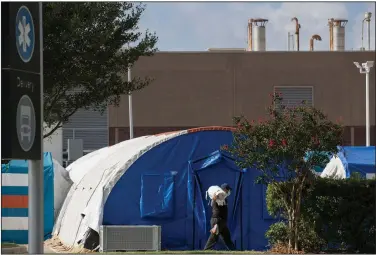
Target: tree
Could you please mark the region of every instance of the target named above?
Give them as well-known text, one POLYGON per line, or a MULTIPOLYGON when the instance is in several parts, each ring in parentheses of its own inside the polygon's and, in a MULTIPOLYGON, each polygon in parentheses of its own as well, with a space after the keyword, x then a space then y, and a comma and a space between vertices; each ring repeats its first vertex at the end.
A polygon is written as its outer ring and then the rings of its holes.
POLYGON ((137 25, 145 8, 145 5, 126 2, 52 2, 43 4, 44 40, 44 120, 50 130, 44 137, 49 136, 66 122, 80 108, 91 108, 98 111, 104 111, 108 104, 119 105, 120 95, 144 88, 150 83, 151 78, 133 78, 131 82, 126 82, 124 78, 128 66, 132 66, 141 56, 151 56, 156 50, 157 36, 146 30, 144 33, 140 32, 137 25), (129 42, 134 46, 128 49, 129 42))
POLYGON ((315 166, 325 166, 329 159, 327 153, 337 154, 337 147, 341 142, 343 129, 341 125, 331 122, 323 112, 304 103, 296 107, 286 107, 283 103, 282 94, 271 94, 272 104, 267 110, 269 116, 266 120, 260 119, 258 123, 250 122, 245 117, 238 117, 234 118, 237 129, 234 135, 233 145, 221 147, 236 157, 240 168, 256 168, 260 173, 257 182, 272 185, 279 191, 284 208, 287 213, 289 236, 289 249, 293 248, 298 251, 298 226, 303 190, 310 182, 314 176, 311 170, 315 166), (286 182, 282 186, 281 178, 286 182), (288 186, 288 193, 285 192, 288 186))

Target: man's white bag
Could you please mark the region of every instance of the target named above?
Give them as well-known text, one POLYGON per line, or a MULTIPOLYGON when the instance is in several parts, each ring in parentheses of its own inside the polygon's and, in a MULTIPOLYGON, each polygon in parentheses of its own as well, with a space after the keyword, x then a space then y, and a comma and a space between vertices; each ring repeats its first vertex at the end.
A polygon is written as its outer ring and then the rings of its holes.
POLYGON ((221 187, 217 186, 211 186, 206 192, 206 200, 208 200, 208 196, 209 197, 211 201, 211 206, 213 202, 213 197, 215 196, 217 197, 216 201, 219 206, 221 206, 225 205, 226 192, 221 189, 221 187))

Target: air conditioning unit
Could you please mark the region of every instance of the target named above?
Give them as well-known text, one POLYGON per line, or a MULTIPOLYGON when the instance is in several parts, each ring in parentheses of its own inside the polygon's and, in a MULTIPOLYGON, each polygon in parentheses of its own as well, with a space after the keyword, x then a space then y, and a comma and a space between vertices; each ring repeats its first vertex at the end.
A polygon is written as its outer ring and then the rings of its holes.
POLYGON ((161 251, 161 226, 148 226, 138 225, 134 226, 128 225, 113 225, 109 226, 103 225, 100 228, 100 252, 123 251, 161 251))

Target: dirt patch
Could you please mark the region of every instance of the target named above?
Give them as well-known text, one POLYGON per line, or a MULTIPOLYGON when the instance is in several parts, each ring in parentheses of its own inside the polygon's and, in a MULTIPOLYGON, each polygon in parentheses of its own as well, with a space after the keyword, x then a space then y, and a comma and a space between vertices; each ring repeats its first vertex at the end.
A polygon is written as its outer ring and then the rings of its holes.
POLYGON ((56 251, 56 253, 94 253, 93 251, 86 249, 80 246, 76 247, 71 247, 64 245, 61 241, 57 236, 53 236, 52 238, 45 241, 45 245, 52 250, 56 251))
POLYGON ((269 251, 269 253, 276 254, 305 254, 305 252, 303 251, 297 251, 293 249, 289 252, 288 247, 286 245, 280 244, 276 244, 278 245, 274 245, 269 251))

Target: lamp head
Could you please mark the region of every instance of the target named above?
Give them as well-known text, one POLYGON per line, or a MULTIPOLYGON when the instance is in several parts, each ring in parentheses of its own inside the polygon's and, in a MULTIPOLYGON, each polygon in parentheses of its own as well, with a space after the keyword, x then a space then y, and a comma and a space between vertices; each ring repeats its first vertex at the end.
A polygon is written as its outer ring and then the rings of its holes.
POLYGON ((357 62, 354 62, 354 64, 357 68, 361 69, 362 67, 363 66, 359 66, 361 65, 357 62))
POLYGON ((365 12, 365 18, 366 20, 370 20, 372 16, 372 13, 370 12, 365 12))
POLYGON ((366 63, 366 67, 371 68, 374 66, 374 61, 367 61, 366 63))

